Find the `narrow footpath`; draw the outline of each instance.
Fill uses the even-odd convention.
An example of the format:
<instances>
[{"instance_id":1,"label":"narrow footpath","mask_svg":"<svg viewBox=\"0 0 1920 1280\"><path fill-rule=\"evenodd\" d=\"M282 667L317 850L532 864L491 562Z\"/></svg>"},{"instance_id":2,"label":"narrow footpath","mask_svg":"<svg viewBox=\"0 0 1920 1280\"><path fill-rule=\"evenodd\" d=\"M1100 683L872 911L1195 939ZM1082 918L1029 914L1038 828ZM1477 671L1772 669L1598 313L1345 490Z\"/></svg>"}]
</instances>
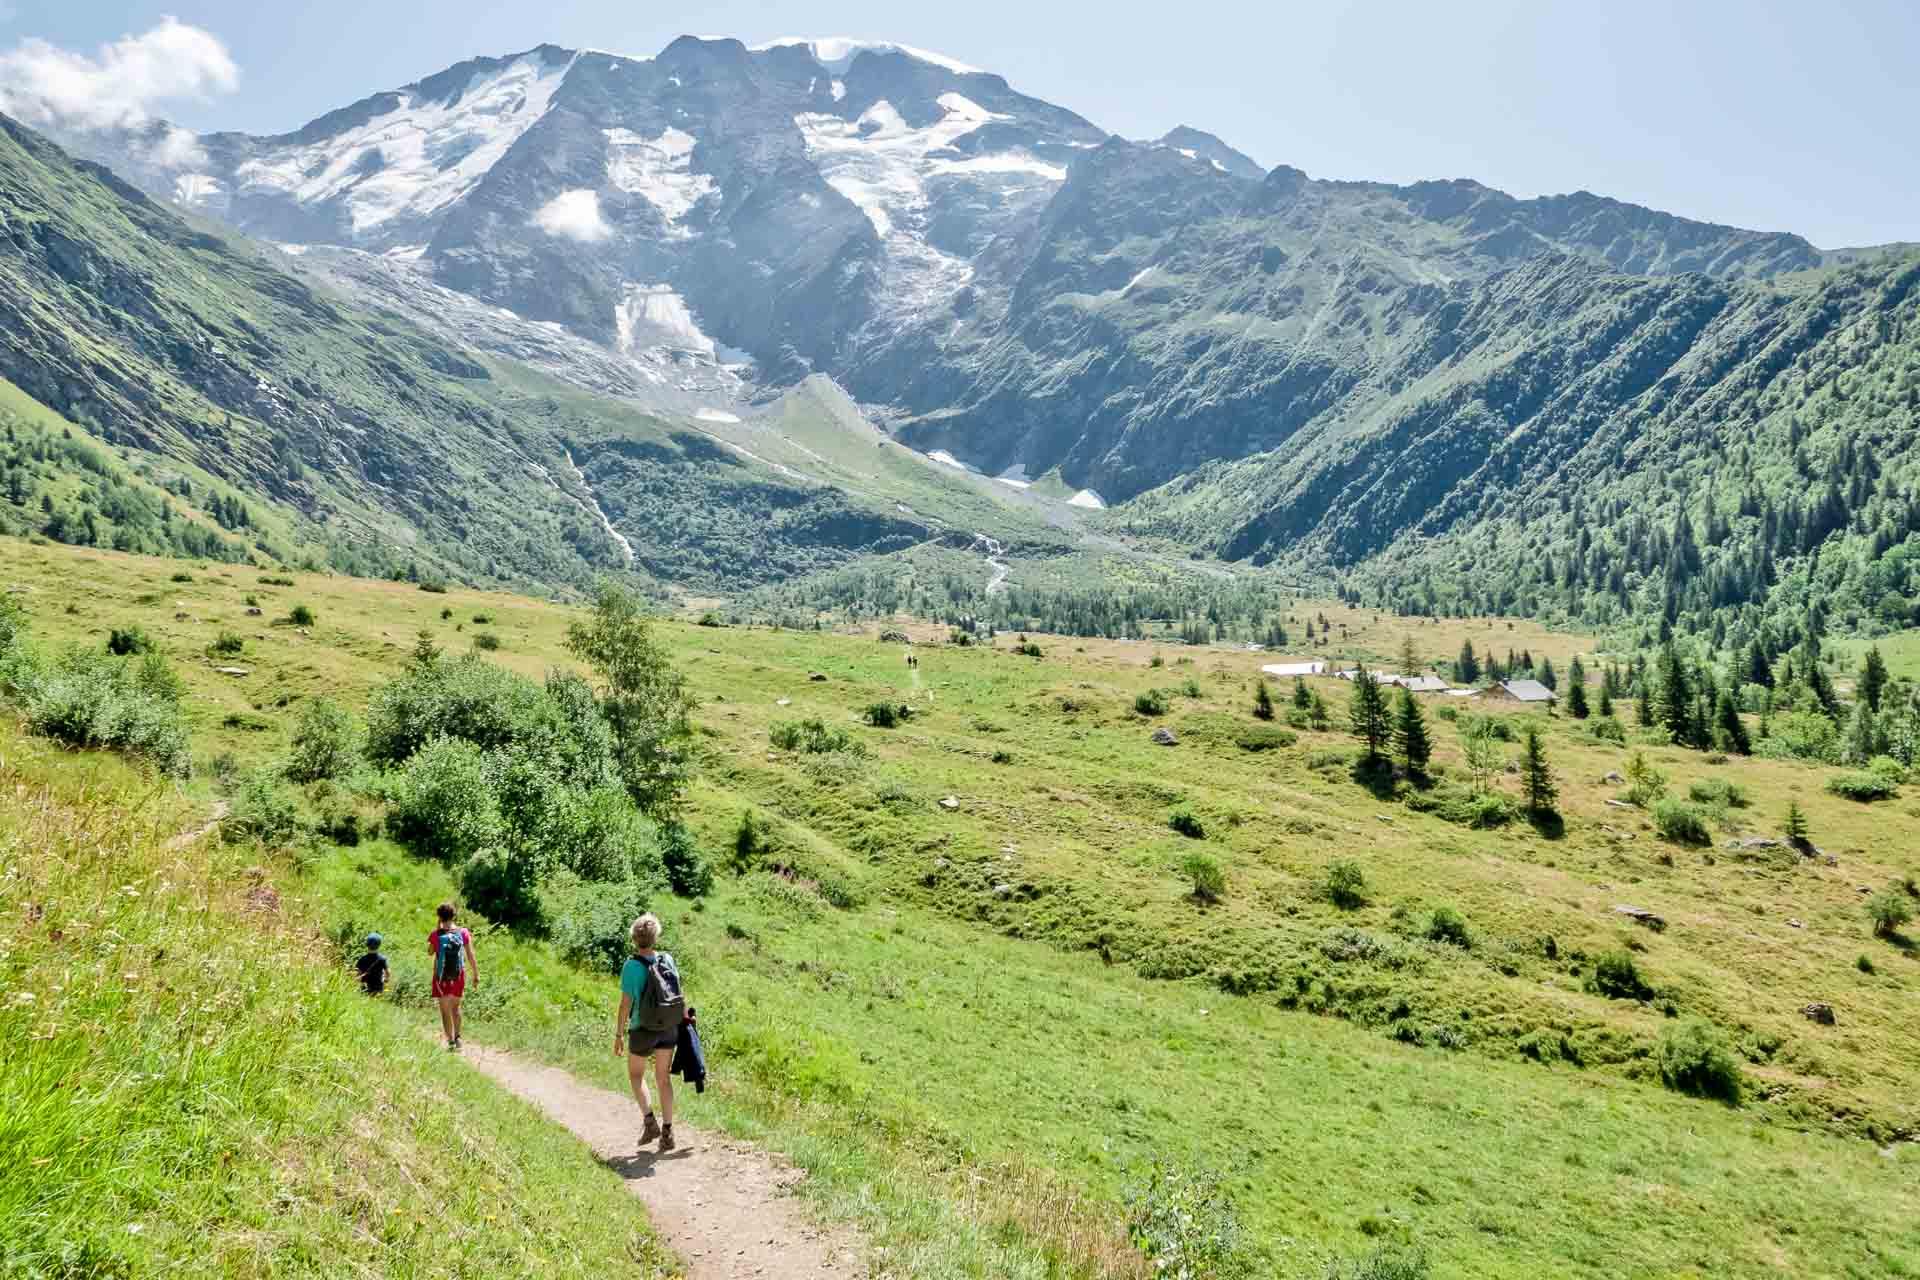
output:
<instances>
[{"instance_id":1,"label":"narrow footpath","mask_svg":"<svg viewBox=\"0 0 1920 1280\"><path fill-rule=\"evenodd\" d=\"M804 1175L750 1145L676 1124L677 1150L665 1155L637 1148L640 1112L631 1096L584 1083L563 1069L531 1063L501 1050L467 1046L464 1060L583 1140L605 1164L623 1177L630 1192L642 1202L656 1231L685 1263L687 1280L747 1280L754 1277L845 1280L864 1274L858 1240L850 1233L823 1228L807 1219L788 1191Z\"/></svg>"}]
</instances>

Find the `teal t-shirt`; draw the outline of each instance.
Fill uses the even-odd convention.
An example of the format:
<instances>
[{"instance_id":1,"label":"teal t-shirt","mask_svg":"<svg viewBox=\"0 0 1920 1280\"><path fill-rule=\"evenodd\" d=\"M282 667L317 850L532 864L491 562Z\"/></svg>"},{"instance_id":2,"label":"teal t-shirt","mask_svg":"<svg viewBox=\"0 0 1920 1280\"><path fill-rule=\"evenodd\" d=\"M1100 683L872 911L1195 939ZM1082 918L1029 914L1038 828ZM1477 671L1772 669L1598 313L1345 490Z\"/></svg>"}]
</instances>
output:
<instances>
[{"instance_id":1,"label":"teal t-shirt","mask_svg":"<svg viewBox=\"0 0 1920 1280\"><path fill-rule=\"evenodd\" d=\"M629 957L623 965L620 981L620 989L630 1000L628 1031L638 1030L641 1001L648 979L649 964L637 957ZM665 952L657 952L656 958L665 956L670 966L673 960Z\"/></svg>"}]
</instances>

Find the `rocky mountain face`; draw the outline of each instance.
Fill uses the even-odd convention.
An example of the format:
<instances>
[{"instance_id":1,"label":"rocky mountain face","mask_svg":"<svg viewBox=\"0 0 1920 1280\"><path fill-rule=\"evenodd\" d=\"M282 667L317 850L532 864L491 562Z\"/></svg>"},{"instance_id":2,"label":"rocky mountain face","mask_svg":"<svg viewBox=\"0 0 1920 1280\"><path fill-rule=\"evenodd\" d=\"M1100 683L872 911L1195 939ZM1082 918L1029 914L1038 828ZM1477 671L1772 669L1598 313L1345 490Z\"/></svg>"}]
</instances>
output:
<instances>
[{"instance_id":1,"label":"rocky mountain face","mask_svg":"<svg viewBox=\"0 0 1920 1280\"><path fill-rule=\"evenodd\" d=\"M1835 282L1838 262L1897 273L1897 255L1824 255L1799 237L1695 222L1585 192L1522 200L1466 179L1405 184L1317 180L1285 164L1268 170L1215 136L1185 125L1151 141L1125 141L990 74L917 49L840 40L784 41L761 47L687 37L648 59L551 47L470 61L277 136L207 135L189 149L83 139L150 191L283 247L330 283L469 347L529 362L595 390L716 422L808 375L829 374L901 443L989 477L1042 480L1131 505L1101 518L1242 558L1308 557L1322 566L1356 565L1408 536L1431 538L1484 516L1487 495L1544 483L1581 450L1633 451L1653 413L1704 412L1728 381L1767 387L1802 349L1778 334L1787 316L1829 314L1807 291L1874 297Z\"/></svg>"}]
</instances>

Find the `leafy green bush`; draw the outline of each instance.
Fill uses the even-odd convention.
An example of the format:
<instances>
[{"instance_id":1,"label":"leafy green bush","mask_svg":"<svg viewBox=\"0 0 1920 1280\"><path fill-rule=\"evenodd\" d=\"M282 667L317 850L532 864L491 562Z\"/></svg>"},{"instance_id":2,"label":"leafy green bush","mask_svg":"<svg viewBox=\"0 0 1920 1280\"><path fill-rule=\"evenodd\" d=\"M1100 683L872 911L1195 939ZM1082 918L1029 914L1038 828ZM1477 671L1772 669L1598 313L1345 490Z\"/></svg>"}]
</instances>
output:
<instances>
[{"instance_id":1,"label":"leafy green bush","mask_svg":"<svg viewBox=\"0 0 1920 1280\"><path fill-rule=\"evenodd\" d=\"M515 850L500 846L488 846L468 859L460 868L459 879L461 894L469 906L495 922L537 933L547 928L539 892L543 871L537 854L529 850Z\"/></svg>"},{"instance_id":2,"label":"leafy green bush","mask_svg":"<svg viewBox=\"0 0 1920 1280\"><path fill-rule=\"evenodd\" d=\"M1237 1216L1228 1194L1217 1179L1157 1158L1145 1184L1129 1191L1126 1202L1129 1239L1151 1263L1154 1276L1186 1280L1238 1276L1248 1269Z\"/></svg>"},{"instance_id":3,"label":"leafy green bush","mask_svg":"<svg viewBox=\"0 0 1920 1280\"><path fill-rule=\"evenodd\" d=\"M1864 770L1841 773L1829 778L1826 783L1826 789L1834 795L1861 802L1870 802L1889 798L1897 794L1897 788L1885 775Z\"/></svg>"},{"instance_id":4,"label":"leafy green bush","mask_svg":"<svg viewBox=\"0 0 1920 1280\"><path fill-rule=\"evenodd\" d=\"M131 625L124 629L117 628L110 630L106 648L108 653L117 656L128 656L144 654L153 651L155 646L150 637L138 625Z\"/></svg>"},{"instance_id":5,"label":"leafy green bush","mask_svg":"<svg viewBox=\"0 0 1920 1280\"><path fill-rule=\"evenodd\" d=\"M445 594L448 589L447 584L440 580L421 580L417 585L422 592L438 594Z\"/></svg>"},{"instance_id":6,"label":"leafy green bush","mask_svg":"<svg viewBox=\"0 0 1920 1280\"><path fill-rule=\"evenodd\" d=\"M422 855L452 862L470 856L500 837L502 827L499 807L488 774L485 752L473 741L440 736L412 755L402 770L390 808L390 824L396 836Z\"/></svg>"},{"instance_id":7,"label":"leafy green bush","mask_svg":"<svg viewBox=\"0 0 1920 1280\"><path fill-rule=\"evenodd\" d=\"M295 585L293 578L277 576L263 576L257 580L261 586L276 586L291 587Z\"/></svg>"},{"instance_id":8,"label":"leafy green bush","mask_svg":"<svg viewBox=\"0 0 1920 1280\"><path fill-rule=\"evenodd\" d=\"M1345 909L1358 909L1368 902L1364 873L1359 864L1351 860L1337 860L1329 866L1323 888L1324 897L1336 906Z\"/></svg>"},{"instance_id":9,"label":"leafy green bush","mask_svg":"<svg viewBox=\"0 0 1920 1280\"><path fill-rule=\"evenodd\" d=\"M1700 1019L1690 1019L1663 1031L1658 1044L1657 1059L1661 1079L1667 1087L1683 1093L1738 1104L1742 1093L1742 1080L1739 1066L1714 1026Z\"/></svg>"},{"instance_id":10,"label":"leafy green bush","mask_svg":"<svg viewBox=\"0 0 1920 1280\"><path fill-rule=\"evenodd\" d=\"M1178 834L1193 839L1202 839L1205 835L1204 825L1199 817L1188 806L1182 805L1171 810L1168 821L1169 827Z\"/></svg>"},{"instance_id":11,"label":"leafy green bush","mask_svg":"<svg viewBox=\"0 0 1920 1280\"><path fill-rule=\"evenodd\" d=\"M1870 897L1865 906L1875 937L1893 938L1902 927L1911 922L1913 914L1908 898L1900 885L1897 883Z\"/></svg>"},{"instance_id":12,"label":"leafy green bush","mask_svg":"<svg viewBox=\"0 0 1920 1280\"><path fill-rule=\"evenodd\" d=\"M1181 685L1181 695L1191 699L1198 699L1204 695L1198 680L1189 676Z\"/></svg>"},{"instance_id":13,"label":"leafy green bush","mask_svg":"<svg viewBox=\"0 0 1920 1280\"><path fill-rule=\"evenodd\" d=\"M1671 799L1657 801L1653 810L1654 825L1661 836L1678 843L1701 845L1710 843L1711 837L1705 811L1692 803Z\"/></svg>"},{"instance_id":14,"label":"leafy green bush","mask_svg":"<svg viewBox=\"0 0 1920 1280\"><path fill-rule=\"evenodd\" d=\"M1023 640L1014 646L1012 652L1018 655L1039 658L1043 657L1043 650L1039 644L1030 640Z\"/></svg>"},{"instance_id":15,"label":"leafy green bush","mask_svg":"<svg viewBox=\"0 0 1920 1280\"><path fill-rule=\"evenodd\" d=\"M288 778L299 783L345 778L357 766L360 754L357 729L349 713L330 700L322 698L306 704L292 733L291 752L285 771Z\"/></svg>"},{"instance_id":16,"label":"leafy green bush","mask_svg":"<svg viewBox=\"0 0 1920 1280\"><path fill-rule=\"evenodd\" d=\"M221 838L228 843L257 843L268 848L283 848L292 841L299 831L297 803L292 793L270 771L262 770L248 775L240 784L231 799L229 811L221 823Z\"/></svg>"},{"instance_id":17,"label":"leafy green bush","mask_svg":"<svg viewBox=\"0 0 1920 1280\"><path fill-rule=\"evenodd\" d=\"M243 653L245 646L245 639L234 631L222 630L208 647L209 654L220 657L234 657Z\"/></svg>"},{"instance_id":18,"label":"leafy green bush","mask_svg":"<svg viewBox=\"0 0 1920 1280\"><path fill-rule=\"evenodd\" d=\"M170 575L170 581L174 583L192 583L194 580L191 573L184 571L177 571Z\"/></svg>"},{"instance_id":19,"label":"leafy green bush","mask_svg":"<svg viewBox=\"0 0 1920 1280\"><path fill-rule=\"evenodd\" d=\"M1624 950L1613 950L1604 953L1596 960L1593 973L1587 985L1591 991L1608 999L1627 999L1644 1002L1652 998L1656 991L1642 978L1631 953Z\"/></svg>"},{"instance_id":20,"label":"leafy green bush","mask_svg":"<svg viewBox=\"0 0 1920 1280\"><path fill-rule=\"evenodd\" d=\"M711 892L714 876L712 867L698 847L691 832L678 822L665 825L660 832L660 850L664 871L673 892L683 897L700 898Z\"/></svg>"},{"instance_id":21,"label":"leafy green bush","mask_svg":"<svg viewBox=\"0 0 1920 1280\"><path fill-rule=\"evenodd\" d=\"M1434 909L1429 917L1424 933L1428 940L1456 946L1465 949L1471 946L1467 923L1458 911L1451 907L1443 905Z\"/></svg>"},{"instance_id":22,"label":"leafy green bush","mask_svg":"<svg viewBox=\"0 0 1920 1280\"><path fill-rule=\"evenodd\" d=\"M1158 716L1166 713L1169 705L1168 697L1164 690L1153 687L1136 695L1133 704L1134 711L1143 716Z\"/></svg>"},{"instance_id":23,"label":"leafy green bush","mask_svg":"<svg viewBox=\"0 0 1920 1280\"><path fill-rule=\"evenodd\" d=\"M911 716L911 708L891 702L879 701L871 704L863 711L864 722L875 728L892 728Z\"/></svg>"},{"instance_id":24,"label":"leafy green bush","mask_svg":"<svg viewBox=\"0 0 1920 1280\"><path fill-rule=\"evenodd\" d=\"M310 627L316 624L317 617L313 610L305 603L294 605L288 615L288 621L295 626Z\"/></svg>"},{"instance_id":25,"label":"leafy green bush","mask_svg":"<svg viewBox=\"0 0 1920 1280\"><path fill-rule=\"evenodd\" d=\"M749 809L742 812L728 856L728 869L736 874L745 874L760 868L776 846L776 835L770 822Z\"/></svg>"},{"instance_id":26,"label":"leafy green bush","mask_svg":"<svg viewBox=\"0 0 1920 1280\"><path fill-rule=\"evenodd\" d=\"M472 642L475 649L487 652L496 651L501 648L501 642L496 634L489 632L481 632L474 635Z\"/></svg>"},{"instance_id":27,"label":"leafy green bush","mask_svg":"<svg viewBox=\"0 0 1920 1280\"><path fill-rule=\"evenodd\" d=\"M802 753L818 753L856 751L862 749L845 730L829 727L816 717L798 721L773 723L769 732L769 741L776 749Z\"/></svg>"},{"instance_id":28,"label":"leafy green bush","mask_svg":"<svg viewBox=\"0 0 1920 1280\"><path fill-rule=\"evenodd\" d=\"M0 657L0 690L19 704L30 731L73 747L109 749L141 759L168 776L185 777L191 769L189 739L180 707L181 681L159 653L146 653L138 662L125 662L96 651L72 650L49 662L20 644L17 632L14 641Z\"/></svg>"},{"instance_id":29,"label":"leafy green bush","mask_svg":"<svg viewBox=\"0 0 1920 1280\"><path fill-rule=\"evenodd\" d=\"M1692 783L1689 788L1689 799L1696 803L1718 811L1749 806L1750 798L1744 787L1724 779L1709 779Z\"/></svg>"},{"instance_id":30,"label":"leafy green bush","mask_svg":"<svg viewBox=\"0 0 1920 1280\"><path fill-rule=\"evenodd\" d=\"M1449 822L1475 829L1491 829L1506 825L1517 815L1511 799L1498 791L1479 791L1455 785L1443 785L1424 791L1412 791L1404 801L1410 809L1420 812L1429 812Z\"/></svg>"},{"instance_id":31,"label":"leafy green bush","mask_svg":"<svg viewBox=\"0 0 1920 1280\"><path fill-rule=\"evenodd\" d=\"M538 891L540 917L557 950L566 960L585 969L605 973L617 973L631 953L630 930L632 921L649 908L649 886L631 881L591 882L562 871L540 884Z\"/></svg>"},{"instance_id":32,"label":"leafy green bush","mask_svg":"<svg viewBox=\"0 0 1920 1280\"><path fill-rule=\"evenodd\" d=\"M1426 1254L1417 1248L1384 1246L1360 1258L1329 1262L1323 1280L1428 1280L1431 1270Z\"/></svg>"},{"instance_id":33,"label":"leafy green bush","mask_svg":"<svg viewBox=\"0 0 1920 1280\"><path fill-rule=\"evenodd\" d=\"M1296 733L1270 725L1248 726L1239 731L1235 738L1236 745L1245 751L1258 752L1286 748L1294 745L1299 741Z\"/></svg>"}]
</instances>

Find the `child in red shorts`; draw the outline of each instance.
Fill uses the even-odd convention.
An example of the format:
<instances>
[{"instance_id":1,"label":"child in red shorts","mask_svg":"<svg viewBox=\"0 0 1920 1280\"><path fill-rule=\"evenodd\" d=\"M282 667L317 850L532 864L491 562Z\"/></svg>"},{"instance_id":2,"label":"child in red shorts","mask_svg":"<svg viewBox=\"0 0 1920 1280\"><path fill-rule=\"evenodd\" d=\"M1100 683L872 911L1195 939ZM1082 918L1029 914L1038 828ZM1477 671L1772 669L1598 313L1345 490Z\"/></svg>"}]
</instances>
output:
<instances>
[{"instance_id":1,"label":"child in red shorts","mask_svg":"<svg viewBox=\"0 0 1920 1280\"><path fill-rule=\"evenodd\" d=\"M444 902L437 909L438 927L430 933L428 941L432 970L431 993L439 1007L448 1050L458 1050L461 1045L462 1016L461 1005L470 972L476 986L478 975L470 931L455 925L456 907L450 902Z\"/></svg>"}]
</instances>

